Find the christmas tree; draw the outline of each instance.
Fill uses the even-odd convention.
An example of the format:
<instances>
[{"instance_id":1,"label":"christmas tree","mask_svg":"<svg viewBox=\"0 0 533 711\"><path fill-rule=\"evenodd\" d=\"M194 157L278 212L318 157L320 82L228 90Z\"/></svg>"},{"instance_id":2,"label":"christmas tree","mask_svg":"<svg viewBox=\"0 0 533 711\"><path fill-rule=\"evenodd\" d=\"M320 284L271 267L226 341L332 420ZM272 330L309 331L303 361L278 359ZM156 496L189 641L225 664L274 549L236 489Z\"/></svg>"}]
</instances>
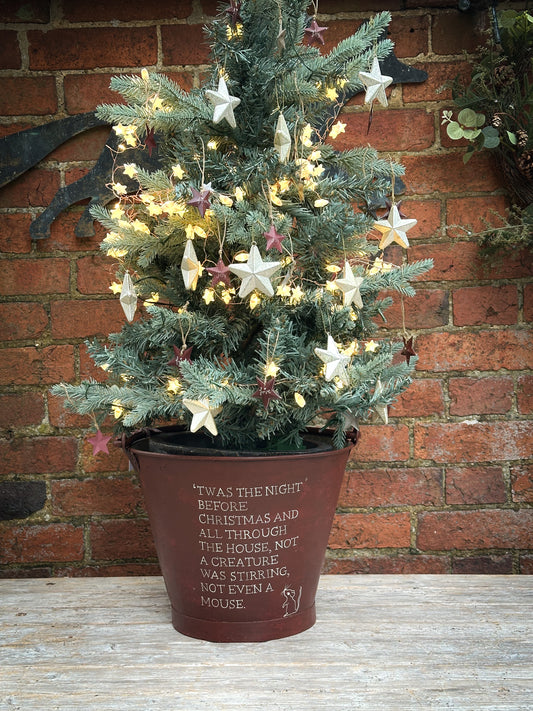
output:
<instances>
[{"instance_id":1,"label":"christmas tree","mask_svg":"<svg viewBox=\"0 0 533 711\"><path fill-rule=\"evenodd\" d=\"M90 343L90 355L106 372L108 381L58 385L53 389L78 413L93 413L97 429L106 416L114 414L118 430L126 432L164 422L179 422L205 434L219 447L242 450L299 449L306 427L316 424L334 429L334 446L343 447L346 430L377 414L386 420L387 407L409 384L414 363L412 341L371 338L392 299L379 296L386 289L413 296L412 281L432 266L430 260L394 265L384 261L382 250L394 241L407 248L406 232L417 222L402 215L394 201L394 180L404 172L400 165L380 158L369 145L338 152L334 139L345 127L338 118L341 94L366 88L366 100L386 103L385 87L392 81L380 73L379 62L392 50L390 41L382 38L390 18L386 11L375 16L326 55L320 52L327 29L307 14L307 0L231 0L207 29L212 55L212 69L205 86L185 92L166 76L142 70L141 75L114 77L111 87L125 98L126 104L99 106L99 116L113 124L125 150L142 144L150 152L156 145L165 167L151 173L128 161L114 173L112 188L118 198L111 209L96 208L93 215L109 230L101 245L103 252L117 261L122 303L128 323L105 344ZM392 197L388 216L378 220L371 208L386 195ZM138 182L138 190L130 195L121 179L121 171ZM365 237L375 227L380 242Z\"/></svg>"}]
</instances>

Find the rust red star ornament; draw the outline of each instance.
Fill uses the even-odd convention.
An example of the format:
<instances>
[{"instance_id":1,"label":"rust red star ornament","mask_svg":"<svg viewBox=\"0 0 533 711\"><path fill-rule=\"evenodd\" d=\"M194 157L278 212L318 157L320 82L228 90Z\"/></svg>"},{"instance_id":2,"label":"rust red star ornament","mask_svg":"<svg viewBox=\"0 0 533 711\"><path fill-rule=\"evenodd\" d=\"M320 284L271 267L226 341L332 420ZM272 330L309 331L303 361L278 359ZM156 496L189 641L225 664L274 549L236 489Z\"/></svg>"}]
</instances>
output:
<instances>
[{"instance_id":1,"label":"rust red star ornament","mask_svg":"<svg viewBox=\"0 0 533 711\"><path fill-rule=\"evenodd\" d=\"M186 361L191 362L192 347L186 348L188 347L179 348L173 344L174 356L172 359L168 361L167 365L171 365L179 367L181 362Z\"/></svg>"},{"instance_id":2,"label":"rust red star ornament","mask_svg":"<svg viewBox=\"0 0 533 711\"><path fill-rule=\"evenodd\" d=\"M93 455L95 455L99 452L104 452L102 453L108 454L108 443L111 438L110 434L109 436L105 435L98 429L96 433L92 436L87 438L87 439L91 444L93 448Z\"/></svg>"},{"instance_id":3,"label":"rust red star ornament","mask_svg":"<svg viewBox=\"0 0 533 711\"><path fill-rule=\"evenodd\" d=\"M410 362L410 358L417 355L414 349L413 344L413 335L408 338L402 336L402 338L404 345L401 351L401 355L405 356L408 365Z\"/></svg>"},{"instance_id":4,"label":"rust red star ornament","mask_svg":"<svg viewBox=\"0 0 533 711\"><path fill-rule=\"evenodd\" d=\"M272 399L281 399L281 396L274 390L275 384L275 378L266 379L264 382L260 378L256 378L258 389L253 393L253 397L259 398L262 400L263 406L267 409L269 404Z\"/></svg>"}]
</instances>

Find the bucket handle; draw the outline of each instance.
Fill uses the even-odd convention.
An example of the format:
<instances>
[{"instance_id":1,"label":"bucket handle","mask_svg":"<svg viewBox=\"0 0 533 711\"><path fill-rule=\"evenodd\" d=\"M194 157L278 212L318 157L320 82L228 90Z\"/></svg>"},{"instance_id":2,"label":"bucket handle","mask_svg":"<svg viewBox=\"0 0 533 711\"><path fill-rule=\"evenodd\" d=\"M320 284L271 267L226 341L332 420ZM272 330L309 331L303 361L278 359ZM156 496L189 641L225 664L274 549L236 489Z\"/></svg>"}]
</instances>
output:
<instances>
[{"instance_id":1,"label":"bucket handle","mask_svg":"<svg viewBox=\"0 0 533 711\"><path fill-rule=\"evenodd\" d=\"M151 434L161 432L156 428L150 428L146 427L132 433L129 437L124 433L122 433L121 437L116 438L115 445L121 448L128 458L132 467L136 472L138 474L140 470L139 459L131 447L137 440L145 438Z\"/></svg>"}]
</instances>

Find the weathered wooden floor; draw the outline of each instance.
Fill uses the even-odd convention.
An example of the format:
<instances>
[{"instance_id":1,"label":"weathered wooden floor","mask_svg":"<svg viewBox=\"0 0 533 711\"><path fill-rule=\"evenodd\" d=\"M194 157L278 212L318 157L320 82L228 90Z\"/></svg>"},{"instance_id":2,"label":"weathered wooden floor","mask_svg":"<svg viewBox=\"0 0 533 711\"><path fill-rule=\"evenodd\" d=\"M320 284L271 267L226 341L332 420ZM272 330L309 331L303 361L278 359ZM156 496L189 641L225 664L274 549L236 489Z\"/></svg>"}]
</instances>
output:
<instances>
[{"instance_id":1,"label":"weathered wooden floor","mask_svg":"<svg viewBox=\"0 0 533 711\"><path fill-rule=\"evenodd\" d=\"M363 575L322 577L317 601L318 621L315 627L297 636L271 642L251 644L215 644L184 637L172 629L168 602L161 577L120 578L0 580L0 709L8 711L194 711L201 709L239 711L306 711L448 709L463 711L487 709L517 711L533 709L533 576L425 576Z\"/></svg>"}]
</instances>

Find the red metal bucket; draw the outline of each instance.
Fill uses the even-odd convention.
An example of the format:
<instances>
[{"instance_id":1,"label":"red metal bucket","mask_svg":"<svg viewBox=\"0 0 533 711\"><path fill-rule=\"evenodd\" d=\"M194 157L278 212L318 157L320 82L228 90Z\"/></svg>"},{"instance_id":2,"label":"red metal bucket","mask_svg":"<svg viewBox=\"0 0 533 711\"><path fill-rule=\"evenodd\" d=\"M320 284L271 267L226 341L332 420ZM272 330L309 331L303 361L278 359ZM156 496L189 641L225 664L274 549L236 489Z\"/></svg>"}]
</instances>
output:
<instances>
[{"instance_id":1,"label":"red metal bucket","mask_svg":"<svg viewBox=\"0 0 533 711\"><path fill-rule=\"evenodd\" d=\"M146 436L127 445L127 452L139 474L161 568L172 607L172 623L179 632L195 638L219 642L265 641L297 634L315 623L315 595L345 467L351 446L338 450L317 446L315 442L304 452L263 456L233 456L174 454L154 452L151 438Z\"/></svg>"}]
</instances>

